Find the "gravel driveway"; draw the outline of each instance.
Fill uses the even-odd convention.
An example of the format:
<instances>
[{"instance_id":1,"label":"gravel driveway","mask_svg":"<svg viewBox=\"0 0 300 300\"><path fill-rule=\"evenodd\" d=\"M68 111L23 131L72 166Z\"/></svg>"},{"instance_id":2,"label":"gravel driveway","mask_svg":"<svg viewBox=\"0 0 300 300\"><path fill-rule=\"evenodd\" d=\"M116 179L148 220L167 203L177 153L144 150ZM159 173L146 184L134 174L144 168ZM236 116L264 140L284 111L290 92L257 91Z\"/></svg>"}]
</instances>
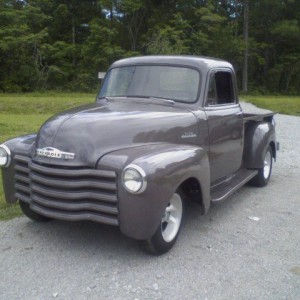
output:
<instances>
[{"instance_id":1,"label":"gravel driveway","mask_svg":"<svg viewBox=\"0 0 300 300\"><path fill-rule=\"evenodd\" d=\"M35 223L23 217L0 223L0 299L166 299L300 299L300 155L300 117L277 115L277 134L281 147L269 186L262 188L244 187L225 202L212 207L207 216L201 216L198 206L189 207L186 221L176 245L173 250L161 257L153 257L142 252L136 242L121 235L117 229L87 222L72 223L56 221L45 224Z\"/></svg>"}]
</instances>

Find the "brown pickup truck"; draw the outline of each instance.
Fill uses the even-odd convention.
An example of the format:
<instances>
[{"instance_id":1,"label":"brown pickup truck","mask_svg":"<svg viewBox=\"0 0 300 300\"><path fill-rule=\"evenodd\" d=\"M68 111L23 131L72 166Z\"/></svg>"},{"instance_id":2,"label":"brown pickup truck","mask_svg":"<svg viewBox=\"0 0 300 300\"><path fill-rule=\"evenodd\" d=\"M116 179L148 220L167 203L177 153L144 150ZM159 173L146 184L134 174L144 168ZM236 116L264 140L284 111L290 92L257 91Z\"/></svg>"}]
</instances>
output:
<instances>
[{"instance_id":1,"label":"brown pickup truck","mask_svg":"<svg viewBox=\"0 0 300 300\"><path fill-rule=\"evenodd\" d=\"M56 115L45 122L38 133L15 138L0 145L0 162L6 199L10 203L18 201L25 215L36 221L59 219L71 221L88 220L118 226L123 234L143 242L154 253L159 254L167 252L174 245L180 230L185 211L184 207L190 200L199 203L203 214L207 213L212 202L221 201L248 182L258 186L267 185L271 174L272 162L276 157L277 146L272 112L262 113L243 112L238 100L235 75L232 65L222 60L190 56L151 56L125 59L112 64L105 76L100 92L95 103L75 108Z\"/></svg>"}]
</instances>

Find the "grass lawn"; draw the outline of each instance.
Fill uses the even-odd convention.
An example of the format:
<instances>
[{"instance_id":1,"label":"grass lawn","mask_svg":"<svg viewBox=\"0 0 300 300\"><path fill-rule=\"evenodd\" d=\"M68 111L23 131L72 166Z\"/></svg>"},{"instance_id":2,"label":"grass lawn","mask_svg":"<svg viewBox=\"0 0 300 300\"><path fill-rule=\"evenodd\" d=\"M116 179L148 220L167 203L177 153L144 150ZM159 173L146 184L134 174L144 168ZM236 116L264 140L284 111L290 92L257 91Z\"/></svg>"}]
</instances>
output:
<instances>
[{"instance_id":1,"label":"grass lawn","mask_svg":"<svg viewBox=\"0 0 300 300\"><path fill-rule=\"evenodd\" d=\"M283 114L291 115L300 116L300 97L294 96L289 97L287 96L241 96L240 98L245 101L253 104L259 107L264 108Z\"/></svg>"},{"instance_id":2,"label":"grass lawn","mask_svg":"<svg viewBox=\"0 0 300 300\"><path fill-rule=\"evenodd\" d=\"M38 131L41 125L52 115L63 110L84 104L91 103L95 100L95 94L69 93L70 94L52 93L51 92L44 94L40 93L24 94L0 94L0 144L9 139L18 136ZM300 116L300 97L260 96L241 96L244 101L250 102L260 107L265 108L282 113ZM2 180L0 175L0 220L6 220L22 214L18 205L9 205L5 203L2 185Z\"/></svg>"}]
</instances>

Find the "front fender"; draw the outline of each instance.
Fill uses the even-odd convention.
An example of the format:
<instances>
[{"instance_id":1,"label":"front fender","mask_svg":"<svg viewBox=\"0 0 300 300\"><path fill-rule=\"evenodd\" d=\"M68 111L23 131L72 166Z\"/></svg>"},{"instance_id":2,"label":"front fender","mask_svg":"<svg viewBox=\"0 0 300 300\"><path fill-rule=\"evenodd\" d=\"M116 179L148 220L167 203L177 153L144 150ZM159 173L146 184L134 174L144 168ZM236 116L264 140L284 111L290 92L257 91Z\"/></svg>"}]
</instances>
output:
<instances>
[{"instance_id":1,"label":"front fender","mask_svg":"<svg viewBox=\"0 0 300 300\"><path fill-rule=\"evenodd\" d=\"M208 211L210 200L209 188L210 176L208 158L205 150L199 147L195 146L167 144L156 144L120 150L110 153L101 158L97 168L113 170L117 172L118 181L119 217L121 233L136 239L148 239L155 233L165 209L171 197L182 182L189 178L196 178L201 186L204 210ZM121 174L124 167L132 163L139 166L146 172L147 182L147 188L142 194L132 194L126 191L123 186L121 180Z\"/></svg>"},{"instance_id":2,"label":"front fender","mask_svg":"<svg viewBox=\"0 0 300 300\"><path fill-rule=\"evenodd\" d=\"M36 134L31 134L29 135L23 136L12 139L4 143L11 151L12 159L10 166L6 168L2 168L2 174L3 186L5 198L7 203L12 203L16 202L14 182L15 182L14 176L15 174L14 170L15 162L14 158L16 154L19 154L30 157L36 138Z\"/></svg>"},{"instance_id":3,"label":"front fender","mask_svg":"<svg viewBox=\"0 0 300 300\"><path fill-rule=\"evenodd\" d=\"M266 150L271 143L274 143L275 147L276 143L275 129L273 124L269 122L265 122L261 123L254 123L247 127L245 133L244 157L243 157L245 164L247 168L255 169L264 168L264 157ZM273 155L276 159L276 150L273 146Z\"/></svg>"}]
</instances>

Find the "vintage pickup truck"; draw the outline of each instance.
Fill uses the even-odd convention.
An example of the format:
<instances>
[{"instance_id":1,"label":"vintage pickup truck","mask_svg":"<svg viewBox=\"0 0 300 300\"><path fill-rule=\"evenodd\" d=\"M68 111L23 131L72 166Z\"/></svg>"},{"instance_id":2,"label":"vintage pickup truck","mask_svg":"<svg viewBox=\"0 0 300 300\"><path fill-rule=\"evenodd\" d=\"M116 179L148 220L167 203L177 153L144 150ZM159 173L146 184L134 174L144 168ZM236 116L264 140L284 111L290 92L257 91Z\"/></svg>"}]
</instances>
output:
<instances>
[{"instance_id":1,"label":"vintage pickup truck","mask_svg":"<svg viewBox=\"0 0 300 300\"><path fill-rule=\"evenodd\" d=\"M142 241L152 253L161 254L172 248L178 236L188 200L200 204L202 214L207 213L212 202L221 201L248 182L261 187L268 183L277 149L273 116L273 112L256 114L242 111L238 99L235 74L231 64L222 60L191 56L147 56L120 60L112 64L106 74L99 94L94 103L69 110L54 116L44 123L38 133L15 138L0 145L0 158L5 196L9 204L18 201L24 214L34 220L41 222L56 219L72 221L87 220L118 226L123 234Z\"/></svg>"}]
</instances>

